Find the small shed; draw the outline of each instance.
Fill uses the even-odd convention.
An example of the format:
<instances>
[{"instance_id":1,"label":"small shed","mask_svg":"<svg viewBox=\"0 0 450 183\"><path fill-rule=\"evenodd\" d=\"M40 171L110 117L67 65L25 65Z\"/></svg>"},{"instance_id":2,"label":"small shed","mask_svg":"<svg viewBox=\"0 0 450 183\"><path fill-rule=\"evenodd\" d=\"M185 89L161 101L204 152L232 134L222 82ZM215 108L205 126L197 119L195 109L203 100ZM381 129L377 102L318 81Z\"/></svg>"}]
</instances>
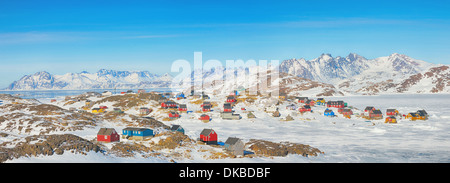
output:
<instances>
[{"instance_id":1,"label":"small shed","mask_svg":"<svg viewBox=\"0 0 450 183\"><path fill-rule=\"evenodd\" d=\"M241 139L234 137L229 137L226 141L224 145L225 150L229 152L234 155L238 155L243 156L244 154L244 148L245 146Z\"/></svg>"},{"instance_id":2,"label":"small shed","mask_svg":"<svg viewBox=\"0 0 450 183\"><path fill-rule=\"evenodd\" d=\"M218 135L217 134L213 129L203 129L201 133L200 134L200 141L205 142L207 144L217 144Z\"/></svg>"},{"instance_id":3,"label":"small shed","mask_svg":"<svg viewBox=\"0 0 450 183\"><path fill-rule=\"evenodd\" d=\"M202 106L202 110L203 112L207 112L211 111L211 106L207 105L208 106L203 105L205 106Z\"/></svg>"},{"instance_id":4,"label":"small shed","mask_svg":"<svg viewBox=\"0 0 450 183\"><path fill-rule=\"evenodd\" d=\"M116 132L114 128L100 128L100 129L97 134L97 141L100 142L116 142L120 141L120 135Z\"/></svg>"},{"instance_id":5,"label":"small shed","mask_svg":"<svg viewBox=\"0 0 450 183\"><path fill-rule=\"evenodd\" d=\"M228 96L226 102L231 103L233 103L237 101L235 97L233 96Z\"/></svg>"}]
</instances>

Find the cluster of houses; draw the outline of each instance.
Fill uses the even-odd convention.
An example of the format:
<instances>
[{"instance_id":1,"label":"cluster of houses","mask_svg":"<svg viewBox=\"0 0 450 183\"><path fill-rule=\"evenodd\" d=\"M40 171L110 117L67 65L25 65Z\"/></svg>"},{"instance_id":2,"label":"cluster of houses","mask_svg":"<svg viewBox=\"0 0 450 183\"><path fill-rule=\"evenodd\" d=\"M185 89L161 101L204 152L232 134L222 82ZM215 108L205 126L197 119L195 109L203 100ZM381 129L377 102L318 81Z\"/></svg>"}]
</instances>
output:
<instances>
[{"instance_id":1,"label":"cluster of houses","mask_svg":"<svg viewBox=\"0 0 450 183\"><path fill-rule=\"evenodd\" d=\"M347 103L343 101L327 101L326 104L324 98L319 98L315 101L306 97L296 97L296 102L305 104L297 109L302 113L307 112L311 112L311 106L318 105L326 105L327 108L324 112L324 116L335 117L336 115L334 111L330 108L336 108L338 113L342 114L344 117L349 118L354 114L352 108L348 107ZM362 117L366 119L374 120L378 120L383 119L383 113L378 109L372 106L367 106L364 110ZM416 112L411 112L406 115L402 115L405 119L416 120L424 120L428 119L428 115L425 110L419 110ZM386 114L385 123L396 123L398 118L402 117L398 110L394 109L387 109ZM291 109L295 110L296 106L293 104L286 106L287 109Z\"/></svg>"},{"instance_id":2,"label":"cluster of houses","mask_svg":"<svg viewBox=\"0 0 450 183\"><path fill-rule=\"evenodd\" d=\"M121 138L123 139L143 141L153 137L154 133L152 129L146 128L129 127L122 129L122 133L123 134L119 135L114 128L100 128L97 134L97 142L104 142L108 143L113 142L119 142ZM230 137L225 141L224 146L225 150L229 152L234 155L239 155L244 156L244 144L242 140L238 138L234 137ZM203 129L200 133L198 140L206 144L211 145L218 145L218 136L216 132L212 129ZM169 129L174 132L179 132L184 134L184 129L179 125L171 125L173 126Z\"/></svg>"}]
</instances>

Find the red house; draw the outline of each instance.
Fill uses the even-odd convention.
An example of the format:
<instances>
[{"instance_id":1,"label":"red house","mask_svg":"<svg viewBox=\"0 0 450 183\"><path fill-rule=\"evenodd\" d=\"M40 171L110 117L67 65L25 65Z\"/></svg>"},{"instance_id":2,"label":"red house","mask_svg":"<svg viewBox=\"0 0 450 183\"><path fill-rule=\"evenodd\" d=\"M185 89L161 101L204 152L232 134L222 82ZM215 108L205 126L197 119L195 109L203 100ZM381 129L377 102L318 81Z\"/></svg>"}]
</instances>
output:
<instances>
[{"instance_id":1,"label":"red house","mask_svg":"<svg viewBox=\"0 0 450 183\"><path fill-rule=\"evenodd\" d=\"M175 102L171 101L165 101L167 102L162 102L161 105L162 108L176 108L177 106L177 104Z\"/></svg>"},{"instance_id":2,"label":"red house","mask_svg":"<svg viewBox=\"0 0 450 183\"><path fill-rule=\"evenodd\" d=\"M232 107L230 103L226 103L224 104L224 108L223 112L232 112Z\"/></svg>"},{"instance_id":3,"label":"red house","mask_svg":"<svg viewBox=\"0 0 450 183\"><path fill-rule=\"evenodd\" d=\"M97 141L102 142L116 142L120 141L120 135L116 132L114 128L101 128L97 134Z\"/></svg>"},{"instance_id":4,"label":"red house","mask_svg":"<svg viewBox=\"0 0 450 183\"><path fill-rule=\"evenodd\" d=\"M398 111L395 109L387 109L386 111L386 115L389 116L394 116L398 115Z\"/></svg>"},{"instance_id":5,"label":"red house","mask_svg":"<svg viewBox=\"0 0 450 183\"><path fill-rule=\"evenodd\" d=\"M296 99L297 99L299 103L305 103L306 101L307 99L308 101L308 97L296 97Z\"/></svg>"},{"instance_id":6,"label":"red house","mask_svg":"<svg viewBox=\"0 0 450 183\"><path fill-rule=\"evenodd\" d=\"M180 104L178 110L181 112L186 112L187 111L187 107L186 104Z\"/></svg>"},{"instance_id":7,"label":"red house","mask_svg":"<svg viewBox=\"0 0 450 183\"><path fill-rule=\"evenodd\" d=\"M211 106L203 106L202 109L203 112L207 112L211 111Z\"/></svg>"},{"instance_id":8,"label":"red house","mask_svg":"<svg viewBox=\"0 0 450 183\"><path fill-rule=\"evenodd\" d=\"M109 107L105 106L99 106L100 109L107 109Z\"/></svg>"},{"instance_id":9,"label":"red house","mask_svg":"<svg viewBox=\"0 0 450 183\"><path fill-rule=\"evenodd\" d=\"M172 119L179 118L180 116L178 112L170 112L169 114L169 118Z\"/></svg>"},{"instance_id":10,"label":"red house","mask_svg":"<svg viewBox=\"0 0 450 183\"><path fill-rule=\"evenodd\" d=\"M231 103L233 103L237 101L235 97L233 96L228 96L226 102Z\"/></svg>"},{"instance_id":11,"label":"red house","mask_svg":"<svg viewBox=\"0 0 450 183\"><path fill-rule=\"evenodd\" d=\"M210 119L211 119L209 115L203 114L202 114L199 119L200 120L206 122L210 121Z\"/></svg>"},{"instance_id":12,"label":"red house","mask_svg":"<svg viewBox=\"0 0 450 183\"><path fill-rule=\"evenodd\" d=\"M207 144L217 144L217 133L212 129L203 129L201 133L200 134L200 141L205 142Z\"/></svg>"},{"instance_id":13,"label":"red house","mask_svg":"<svg viewBox=\"0 0 450 183\"><path fill-rule=\"evenodd\" d=\"M309 105L305 105L299 108L299 112L303 112L301 113L305 112L309 112L307 111L311 112L311 109Z\"/></svg>"},{"instance_id":14,"label":"red house","mask_svg":"<svg viewBox=\"0 0 450 183\"><path fill-rule=\"evenodd\" d=\"M343 115L353 115L353 113L351 109L343 109L342 112Z\"/></svg>"}]
</instances>

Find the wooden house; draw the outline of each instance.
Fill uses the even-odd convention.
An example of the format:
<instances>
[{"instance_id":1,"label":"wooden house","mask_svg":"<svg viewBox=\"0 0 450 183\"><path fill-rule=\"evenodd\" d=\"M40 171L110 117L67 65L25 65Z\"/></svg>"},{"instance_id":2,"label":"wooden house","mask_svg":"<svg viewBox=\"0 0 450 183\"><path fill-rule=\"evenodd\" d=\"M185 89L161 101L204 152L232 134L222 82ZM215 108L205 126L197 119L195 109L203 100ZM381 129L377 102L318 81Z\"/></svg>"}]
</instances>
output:
<instances>
[{"instance_id":1,"label":"wooden house","mask_svg":"<svg viewBox=\"0 0 450 183\"><path fill-rule=\"evenodd\" d=\"M327 103L327 107L343 108L345 107L345 105L344 101L328 101Z\"/></svg>"},{"instance_id":2,"label":"wooden house","mask_svg":"<svg viewBox=\"0 0 450 183\"><path fill-rule=\"evenodd\" d=\"M140 115L147 115L151 112L149 108L145 107L141 107L139 110Z\"/></svg>"},{"instance_id":3,"label":"wooden house","mask_svg":"<svg viewBox=\"0 0 450 183\"><path fill-rule=\"evenodd\" d=\"M178 111L183 112L187 112L187 105L185 104L180 104L178 108Z\"/></svg>"},{"instance_id":4,"label":"wooden house","mask_svg":"<svg viewBox=\"0 0 450 183\"><path fill-rule=\"evenodd\" d=\"M226 103L223 105L224 109L223 112L232 112L232 108L231 103Z\"/></svg>"},{"instance_id":5,"label":"wooden house","mask_svg":"<svg viewBox=\"0 0 450 183\"><path fill-rule=\"evenodd\" d=\"M408 115L406 115L405 119L409 119L414 121L417 120L425 120L428 118L423 114L421 114L417 112L410 112L412 113L408 113Z\"/></svg>"},{"instance_id":6,"label":"wooden house","mask_svg":"<svg viewBox=\"0 0 450 183\"><path fill-rule=\"evenodd\" d=\"M209 115L203 114L202 114L199 119L200 120L204 122L209 122L211 119Z\"/></svg>"},{"instance_id":7,"label":"wooden house","mask_svg":"<svg viewBox=\"0 0 450 183\"><path fill-rule=\"evenodd\" d=\"M100 129L97 134L97 141L100 142L116 142L120 141L120 135L116 132L114 128L100 128Z\"/></svg>"},{"instance_id":8,"label":"wooden house","mask_svg":"<svg viewBox=\"0 0 450 183\"><path fill-rule=\"evenodd\" d=\"M184 134L185 132L185 130L179 125L172 125L171 129L169 130L176 132L180 132Z\"/></svg>"},{"instance_id":9,"label":"wooden house","mask_svg":"<svg viewBox=\"0 0 450 183\"><path fill-rule=\"evenodd\" d=\"M213 129L203 129L201 133L200 134L200 141L205 142L207 144L217 144L218 135L217 134Z\"/></svg>"},{"instance_id":10,"label":"wooden house","mask_svg":"<svg viewBox=\"0 0 450 183\"><path fill-rule=\"evenodd\" d=\"M326 103L324 99L325 98L317 98L316 103L316 105L325 105Z\"/></svg>"},{"instance_id":11,"label":"wooden house","mask_svg":"<svg viewBox=\"0 0 450 183\"><path fill-rule=\"evenodd\" d=\"M311 108L310 105L305 105L299 108L299 112L303 113L304 112L311 112Z\"/></svg>"},{"instance_id":12,"label":"wooden house","mask_svg":"<svg viewBox=\"0 0 450 183\"><path fill-rule=\"evenodd\" d=\"M387 109L386 111L386 115L389 116L395 116L399 115L399 112L395 109Z\"/></svg>"},{"instance_id":13,"label":"wooden house","mask_svg":"<svg viewBox=\"0 0 450 183\"><path fill-rule=\"evenodd\" d=\"M128 127L122 130L122 138L137 140L144 140L153 136L153 129L143 128Z\"/></svg>"},{"instance_id":14,"label":"wooden house","mask_svg":"<svg viewBox=\"0 0 450 183\"><path fill-rule=\"evenodd\" d=\"M92 111L92 113L97 114L105 112L105 110L101 108L93 108Z\"/></svg>"},{"instance_id":15,"label":"wooden house","mask_svg":"<svg viewBox=\"0 0 450 183\"><path fill-rule=\"evenodd\" d=\"M207 112L211 111L211 106L209 105L205 105L207 106L202 106L202 110L203 112Z\"/></svg>"},{"instance_id":16,"label":"wooden house","mask_svg":"<svg viewBox=\"0 0 450 183\"><path fill-rule=\"evenodd\" d=\"M105 109L109 109L108 108L107 106L99 106L99 108L107 110Z\"/></svg>"},{"instance_id":17,"label":"wooden house","mask_svg":"<svg viewBox=\"0 0 450 183\"><path fill-rule=\"evenodd\" d=\"M176 95L177 100L178 99L185 99L186 98L183 92Z\"/></svg>"},{"instance_id":18,"label":"wooden house","mask_svg":"<svg viewBox=\"0 0 450 183\"><path fill-rule=\"evenodd\" d=\"M385 123L397 123L397 121L395 117L393 116L388 116L387 118L386 116Z\"/></svg>"},{"instance_id":19,"label":"wooden house","mask_svg":"<svg viewBox=\"0 0 450 183\"><path fill-rule=\"evenodd\" d=\"M203 102L204 103L200 106L202 107L207 106L213 107L212 106L211 102L208 102L207 101Z\"/></svg>"},{"instance_id":20,"label":"wooden house","mask_svg":"<svg viewBox=\"0 0 450 183\"><path fill-rule=\"evenodd\" d=\"M296 97L296 98L299 104L300 103L305 103L306 101L307 99L308 101L308 97Z\"/></svg>"},{"instance_id":21,"label":"wooden house","mask_svg":"<svg viewBox=\"0 0 450 183\"><path fill-rule=\"evenodd\" d=\"M172 111L171 113L170 111L168 115L170 119L175 119L180 118L180 116L178 112L176 112Z\"/></svg>"},{"instance_id":22,"label":"wooden house","mask_svg":"<svg viewBox=\"0 0 450 183\"><path fill-rule=\"evenodd\" d=\"M138 89L138 94L145 93L146 93L146 90L144 89Z\"/></svg>"},{"instance_id":23,"label":"wooden house","mask_svg":"<svg viewBox=\"0 0 450 183\"><path fill-rule=\"evenodd\" d=\"M222 112L221 115L222 119L229 120L240 120L241 118L240 114L235 114L231 112Z\"/></svg>"},{"instance_id":24,"label":"wooden house","mask_svg":"<svg viewBox=\"0 0 450 183\"><path fill-rule=\"evenodd\" d=\"M324 112L324 116L333 117L335 116L334 112L331 110L327 108Z\"/></svg>"},{"instance_id":25,"label":"wooden house","mask_svg":"<svg viewBox=\"0 0 450 183\"><path fill-rule=\"evenodd\" d=\"M161 103L161 107L166 109L169 108L177 108L177 104L175 102L168 100L170 101L166 101Z\"/></svg>"},{"instance_id":26,"label":"wooden house","mask_svg":"<svg viewBox=\"0 0 450 183\"><path fill-rule=\"evenodd\" d=\"M371 112L369 112L369 118L372 119L382 119L383 117L382 112L379 110L374 110Z\"/></svg>"},{"instance_id":27,"label":"wooden house","mask_svg":"<svg viewBox=\"0 0 450 183\"><path fill-rule=\"evenodd\" d=\"M245 145L244 145L243 141L238 138L234 137L229 137L225 142L224 146L225 150L231 153L232 154L237 156L238 155L243 156L244 154L244 149Z\"/></svg>"},{"instance_id":28,"label":"wooden house","mask_svg":"<svg viewBox=\"0 0 450 183\"><path fill-rule=\"evenodd\" d=\"M316 105L315 104L315 101L311 99L309 99L305 101L305 104L312 106Z\"/></svg>"},{"instance_id":29,"label":"wooden house","mask_svg":"<svg viewBox=\"0 0 450 183\"><path fill-rule=\"evenodd\" d=\"M347 109L343 109L341 114L346 115L353 115L353 111L351 109L345 108Z\"/></svg>"},{"instance_id":30,"label":"wooden house","mask_svg":"<svg viewBox=\"0 0 450 183\"><path fill-rule=\"evenodd\" d=\"M233 96L228 96L226 102L231 103L233 103L237 101L235 97Z\"/></svg>"},{"instance_id":31,"label":"wooden house","mask_svg":"<svg viewBox=\"0 0 450 183\"><path fill-rule=\"evenodd\" d=\"M57 102L57 100L55 99L51 99L51 103Z\"/></svg>"}]
</instances>

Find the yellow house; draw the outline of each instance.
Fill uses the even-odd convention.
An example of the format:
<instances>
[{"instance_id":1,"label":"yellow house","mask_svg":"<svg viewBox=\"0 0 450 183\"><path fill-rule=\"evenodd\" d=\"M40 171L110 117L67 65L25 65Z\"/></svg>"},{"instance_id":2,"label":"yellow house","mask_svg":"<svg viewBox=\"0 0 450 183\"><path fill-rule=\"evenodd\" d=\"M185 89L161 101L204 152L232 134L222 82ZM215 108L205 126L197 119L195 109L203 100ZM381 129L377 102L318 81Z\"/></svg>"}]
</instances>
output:
<instances>
[{"instance_id":1,"label":"yellow house","mask_svg":"<svg viewBox=\"0 0 450 183\"><path fill-rule=\"evenodd\" d=\"M316 103L320 102L321 103L325 103L325 102L324 98L317 98Z\"/></svg>"},{"instance_id":2,"label":"yellow house","mask_svg":"<svg viewBox=\"0 0 450 183\"><path fill-rule=\"evenodd\" d=\"M106 111L102 108L93 108L92 111L92 113L96 114L105 112Z\"/></svg>"},{"instance_id":3,"label":"yellow house","mask_svg":"<svg viewBox=\"0 0 450 183\"><path fill-rule=\"evenodd\" d=\"M405 118L407 119L414 120L412 121L417 120L426 120L426 117L424 116L422 116L417 113L408 113Z\"/></svg>"}]
</instances>

